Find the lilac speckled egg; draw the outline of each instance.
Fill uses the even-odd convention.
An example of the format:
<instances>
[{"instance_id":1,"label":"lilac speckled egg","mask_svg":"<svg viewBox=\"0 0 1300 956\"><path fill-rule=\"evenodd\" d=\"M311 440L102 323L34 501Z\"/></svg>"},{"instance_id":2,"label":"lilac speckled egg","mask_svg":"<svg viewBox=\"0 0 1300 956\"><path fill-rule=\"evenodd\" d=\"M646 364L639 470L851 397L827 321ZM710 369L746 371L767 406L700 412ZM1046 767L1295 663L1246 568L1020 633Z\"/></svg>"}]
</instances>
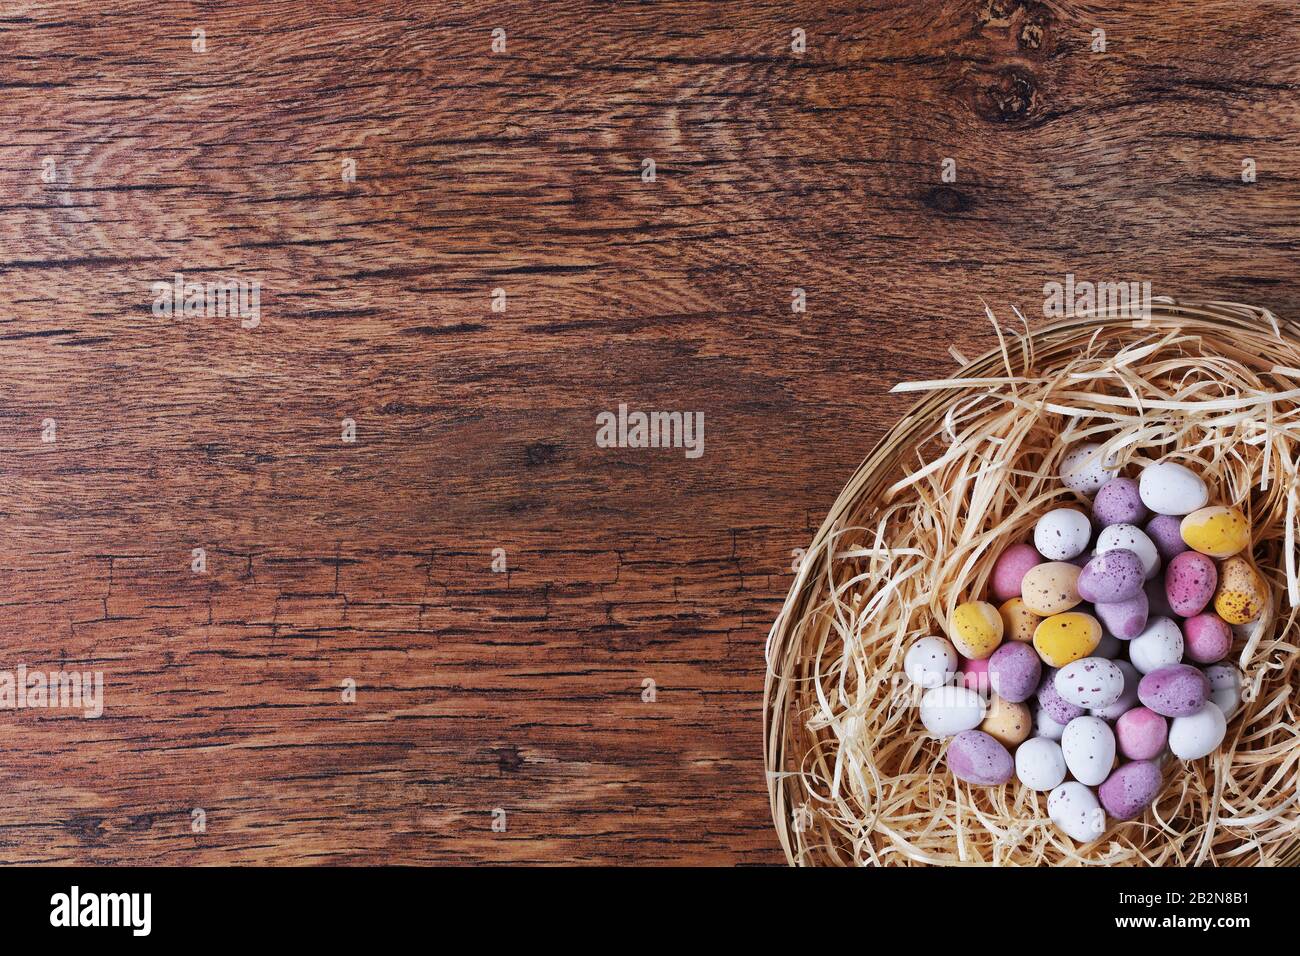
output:
<instances>
[{"instance_id":1,"label":"lilac speckled egg","mask_svg":"<svg viewBox=\"0 0 1300 956\"><path fill-rule=\"evenodd\" d=\"M1042 665L1039 657L1032 645L1018 642L1007 642L998 648L987 661L987 670L991 688L998 696L1007 701L1017 703L1025 701L1034 693L1040 682Z\"/></svg>"},{"instance_id":2,"label":"lilac speckled egg","mask_svg":"<svg viewBox=\"0 0 1300 956\"><path fill-rule=\"evenodd\" d=\"M1080 595L1086 602L1115 603L1129 600L1142 592L1145 578L1145 571L1141 560L1137 554L1127 549L1113 549L1097 555L1090 560L1081 571L1076 586Z\"/></svg>"},{"instance_id":3,"label":"lilac speckled egg","mask_svg":"<svg viewBox=\"0 0 1300 956\"><path fill-rule=\"evenodd\" d=\"M1006 783L1014 775L1014 761L1006 748L989 734L974 729L958 733L950 742L947 753L947 765L957 779L976 785L994 786Z\"/></svg>"},{"instance_id":4,"label":"lilac speckled egg","mask_svg":"<svg viewBox=\"0 0 1300 956\"><path fill-rule=\"evenodd\" d=\"M1208 680L1203 672L1193 666L1184 664L1174 664L1148 672L1140 681L1138 691L1139 699L1144 706L1160 715L1173 718L1190 716L1200 711L1209 698L1211 689Z\"/></svg>"},{"instance_id":5,"label":"lilac speckled egg","mask_svg":"<svg viewBox=\"0 0 1300 956\"><path fill-rule=\"evenodd\" d=\"M1137 524L1145 519L1149 513L1141 499L1138 483L1132 479L1118 477L1108 480L1098 491L1093 502L1093 517L1099 526L1104 527L1120 523Z\"/></svg>"},{"instance_id":6,"label":"lilac speckled egg","mask_svg":"<svg viewBox=\"0 0 1300 956\"><path fill-rule=\"evenodd\" d=\"M1148 580L1144 589L1148 600L1148 610L1149 616L1160 616L1169 617L1174 615L1174 611L1169 605L1167 596L1165 592L1165 583L1162 576Z\"/></svg>"},{"instance_id":7,"label":"lilac speckled egg","mask_svg":"<svg viewBox=\"0 0 1300 956\"><path fill-rule=\"evenodd\" d=\"M1181 518L1170 515L1156 515L1145 525L1145 531L1166 564L1179 554L1190 549L1181 536Z\"/></svg>"},{"instance_id":8,"label":"lilac speckled egg","mask_svg":"<svg viewBox=\"0 0 1300 956\"><path fill-rule=\"evenodd\" d=\"M1213 560L1205 555L1192 551L1186 551L1172 559L1166 570L1165 589L1168 602L1175 613L1184 617L1191 617L1201 613L1212 598L1218 583L1218 572Z\"/></svg>"},{"instance_id":9,"label":"lilac speckled egg","mask_svg":"<svg viewBox=\"0 0 1300 956\"><path fill-rule=\"evenodd\" d=\"M1116 723L1116 734L1119 751L1125 757L1132 760L1153 760L1164 748L1167 740L1168 726L1166 718L1145 707L1138 706L1122 714Z\"/></svg>"},{"instance_id":10,"label":"lilac speckled egg","mask_svg":"<svg viewBox=\"0 0 1300 956\"><path fill-rule=\"evenodd\" d=\"M1140 590L1136 595L1125 601L1113 603L1097 603L1094 607L1096 617L1101 621L1107 632L1122 640L1130 640L1140 634L1145 627L1149 616L1149 604L1146 590Z\"/></svg>"},{"instance_id":11,"label":"lilac speckled egg","mask_svg":"<svg viewBox=\"0 0 1300 956\"><path fill-rule=\"evenodd\" d=\"M988 659L968 659L963 657L959 667L958 680L963 686L984 696L988 695L989 688L988 675Z\"/></svg>"},{"instance_id":12,"label":"lilac speckled egg","mask_svg":"<svg viewBox=\"0 0 1300 956\"><path fill-rule=\"evenodd\" d=\"M1001 553L994 564L991 576L991 591L999 604L1020 595L1023 577L1031 568L1043 562L1043 558L1031 544L1021 543L1010 546Z\"/></svg>"},{"instance_id":13,"label":"lilac speckled egg","mask_svg":"<svg viewBox=\"0 0 1300 956\"><path fill-rule=\"evenodd\" d=\"M1085 714L1085 709L1077 706L1062 698L1056 689L1054 680L1058 669L1046 668L1036 694L1040 709L1055 722L1062 725L1068 725L1070 721Z\"/></svg>"},{"instance_id":14,"label":"lilac speckled egg","mask_svg":"<svg viewBox=\"0 0 1300 956\"><path fill-rule=\"evenodd\" d=\"M1158 766L1150 761L1142 760L1127 763L1115 769L1099 787L1098 794L1102 805L1112 818L1122 821L1136 818L1158 795L1161 785L1161 774Z\"/></svg>"},{"instance_id":15,"label":"lilac speckled egg","mask_svg":"<svg viewBox=\"0 0 1300 956\"><path fill-rule=\"evenodd\" d=\"M1189 618L1183 625L1186 656L1197 663L1206 664L1216 663L1226 657L1232 645L1232 634L1230 626L1213 612L1206 612Z\"/></svg>"}]
</instances>

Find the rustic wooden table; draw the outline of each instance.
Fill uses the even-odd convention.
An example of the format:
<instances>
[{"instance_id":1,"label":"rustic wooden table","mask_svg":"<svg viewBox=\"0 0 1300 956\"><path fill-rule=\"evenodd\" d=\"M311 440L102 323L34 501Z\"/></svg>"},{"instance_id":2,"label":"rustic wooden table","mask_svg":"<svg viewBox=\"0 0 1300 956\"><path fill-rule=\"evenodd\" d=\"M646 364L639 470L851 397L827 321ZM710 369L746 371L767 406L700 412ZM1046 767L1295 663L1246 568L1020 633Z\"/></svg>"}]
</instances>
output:
<instances>
[{"instance_id":1,"label":"rustic wooden table","mask_svg":"<svg viewBox=\"0 0 1300 956\"><path fill-rule=\"evenodd\" d=\"M945 374L993 340L980 302L1042 322L1044 283L1077 278L1152 282L1154 292L1252 301L1294 316L1300 206L1300 22L1293 1L1210 0L1180 7L975 2L469 3L130 3L8 3L0 14L0 615L3 670L103 672L101 718L11 692L0 720L0 861L110 863L779 863L759 754L764 635L792 579L791 564L853 468L907 404L886 391L899 378ZM597 415L629 409L704 413L705 449L598 447ZM225 314L155 316L155 282L260 282L257 326Z\"/></svg>"}]
</instances>

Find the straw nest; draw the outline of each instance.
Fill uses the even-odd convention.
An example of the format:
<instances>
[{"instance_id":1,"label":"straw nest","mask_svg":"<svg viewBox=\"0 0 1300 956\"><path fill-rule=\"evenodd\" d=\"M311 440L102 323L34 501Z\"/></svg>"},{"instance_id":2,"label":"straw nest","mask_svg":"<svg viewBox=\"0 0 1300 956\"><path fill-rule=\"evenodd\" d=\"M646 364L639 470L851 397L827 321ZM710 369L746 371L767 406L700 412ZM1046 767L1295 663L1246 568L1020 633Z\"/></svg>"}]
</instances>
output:
<instances>
[{"instance_id":1,"label":"straw nest","mask_svg":"<svg viewBox=\"0 0 1300 956\"><path fill-rule=\"evenodd\" d=\"M1267 865L1300 861L1300 754L1296 617L1300 602L1295 556L1300 438L1300 327L1259 309L1228 303L1155 300L1149 319L1077 318L1029 333L998 332L1000 347L964 367L957 379L900 384L895 390L927 393L861 464L815 535L769 637L765 709L766 766L774 821L790 862L805 865ZM1195 762L1166 761L1163 788L1153 807L1131 823L1114 823L1092 844L1078 846L1047 820L1046 797L1018 784L984 789L957 783L944 767L942 743L926 735L901 667L905 649L919 636L939 633L956 603L983 595L993 561L1004 545L1028 538L1038 515L1075 497L1057 478L1061 458L1071 445L1099 441L1127 467L1170 456L1198 470L1210 486L1212 502L1238 505L1253 522L1255 563L1273 588L1273 603L1262 618L1239 631L1229 659L1242 670L1244 699L1218 752Z\"/></svg>"}]
</instances>

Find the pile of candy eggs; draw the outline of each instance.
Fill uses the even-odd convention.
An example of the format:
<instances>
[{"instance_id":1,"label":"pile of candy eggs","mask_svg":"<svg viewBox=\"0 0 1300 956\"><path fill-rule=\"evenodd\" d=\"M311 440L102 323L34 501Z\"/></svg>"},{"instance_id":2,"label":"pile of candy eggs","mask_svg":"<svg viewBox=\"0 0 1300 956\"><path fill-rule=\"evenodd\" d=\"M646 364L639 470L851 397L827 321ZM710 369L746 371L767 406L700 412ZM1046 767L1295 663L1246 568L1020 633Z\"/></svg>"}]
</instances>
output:
<instances>
[{"instance_id":1,"label":"pile of candy eggs","mask_svg":"<svg viewBox=\"0 0 1300 956\"><path fill-rule=\"evenodd\" d=\"M1012 544L995 559L987 600L972 600L954 607L945 636L922 637L909 647L903 664L907 678L921 689L920 717L929 733L948 740L945 762L957 779L977 786L1001 786L1016 777L1023 786L1047 794L1048 817L1068 836L1086 844L1104 833L1107 816L1120 822L1138 817L1160 792L1165 761L1201 759L1219 748L1241 699L1240 673L1226 661L1235 637L1267 610L1270 590L1250 559L1251 527L1237 507L1209 503L1208 486L1194 470L1168 459L1146 465L1136 479L1121 476L1095 443L1074 448L1064 457L1059 478L1089 510L1060 505L1040 516L1032 541Z\"/></svg>"}]
</instances>

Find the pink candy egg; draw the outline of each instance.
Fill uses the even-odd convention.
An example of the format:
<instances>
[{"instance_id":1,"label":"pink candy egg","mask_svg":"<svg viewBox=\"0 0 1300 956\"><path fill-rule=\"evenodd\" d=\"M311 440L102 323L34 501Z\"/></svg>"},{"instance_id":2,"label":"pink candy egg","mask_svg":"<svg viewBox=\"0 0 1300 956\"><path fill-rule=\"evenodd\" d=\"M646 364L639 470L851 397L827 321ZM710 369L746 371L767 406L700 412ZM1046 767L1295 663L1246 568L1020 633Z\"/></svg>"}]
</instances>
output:
<instances>
[{"instance_id":1,"label":"pink candy egg","mask_svg":"<svg viewBox=\"0 0 1300 956\"><path fill-rule=\"evenodd\" d=\"M1183 625L1186 656L1197 663L1209 664L1221 661L1230 652L1232 641L1232 633L1228 624L1212 612L1206 612L1189 618Z\"/></svg>"},{"instance_id":2,"label":"pink candy egg","mask_svg":"<svg viewBox=\"0 0 1300 956\"><path fill-rule=\"evenodd\" d=\"M1135 707L1119 717L1115 729L1119 751L1126 757L1133 760L1149 760L1157 756L1163 749L1167 741L1168 725L1164 717L1145 707Z\"/></svg>"},{"instance_id":3,"label":"pink candy egg","mask_svg":"<svg viewBox=\"0 0 1300 956\"><path fill-rule=\"evenodd\" d=\"M991 577L991 590L998 603L1021 596L1022 579L1030 569L1044 561L1033 546L1026 543L1019 543L1005 549L994 564Z\"/></svg>"}]
</instances>

